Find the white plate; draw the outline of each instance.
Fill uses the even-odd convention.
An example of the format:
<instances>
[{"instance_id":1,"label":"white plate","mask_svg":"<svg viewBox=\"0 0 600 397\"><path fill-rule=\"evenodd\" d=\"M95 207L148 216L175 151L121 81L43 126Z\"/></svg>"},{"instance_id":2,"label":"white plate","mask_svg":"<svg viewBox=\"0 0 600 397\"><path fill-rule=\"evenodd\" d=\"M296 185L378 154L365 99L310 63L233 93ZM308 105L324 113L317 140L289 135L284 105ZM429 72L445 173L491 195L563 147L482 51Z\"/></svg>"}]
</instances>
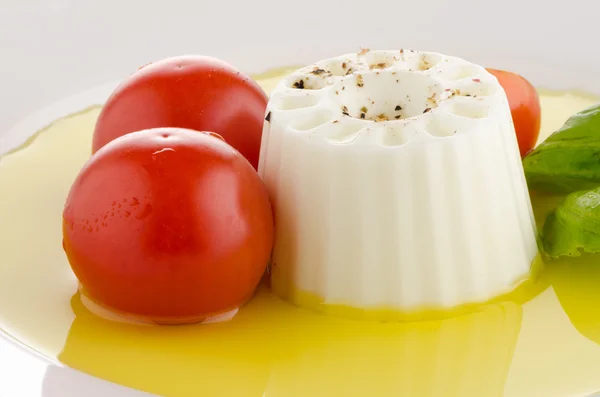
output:
<instances>
[{"instance_id":1,"label":"white plate","mask_svg":"<svg viewBox=\"0 0 600 397\"><path fill-rule=\"evenodd\" d=\"M291 2L272 0L197 2L182 0L159 1L75 0L22 0L3 3L0 15L0 106L0 154L23 142L38 126L18 122L54 103L52 110L42 110L36 121L42 124L59 114L87 105L75 99L63 100L94 87L103 86L91 94L100 101L109 93L115 81L146 62L173 55L199 53L220 57L248 72L259 72L272 67L309 62L365 47L383 49L404 47L428 50L461 56L473 62L509 69L526 75L534 84L554 89L580 89L600 94L600 79L597 74L600 53L594 49L597 32L597 2L593 0L573 0L552 4L535 0L505 0L498 2L475 0L436 0L413 2L398 1L310 0ZM131 397L147 395L96 379L46 360L4 334L0 334L0 397L46 397L95 396Z\"/></svg>"}]
</instances>

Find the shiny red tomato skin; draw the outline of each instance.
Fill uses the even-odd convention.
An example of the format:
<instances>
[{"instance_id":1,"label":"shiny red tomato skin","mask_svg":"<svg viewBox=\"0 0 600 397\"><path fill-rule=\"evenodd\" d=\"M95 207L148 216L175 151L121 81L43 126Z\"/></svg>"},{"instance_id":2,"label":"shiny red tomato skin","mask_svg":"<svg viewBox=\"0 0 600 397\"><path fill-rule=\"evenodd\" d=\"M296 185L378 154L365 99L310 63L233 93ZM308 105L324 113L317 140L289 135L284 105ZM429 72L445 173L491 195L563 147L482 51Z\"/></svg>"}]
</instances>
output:
<instances>
[{"instance_id":1,"label":"shiny red tomato skin","mask_svg":"<svg viewBox=\"0 0 600 397\"><path fill-rule=\"evenodd\" d=\"M519 146L521 156L525 157L535 146L539 137L541 122L541 107L539 97L535 88L530 82L520 75L506 71L488 68L487 70L496 77L506 93L510 107Z\"/></svg>"},{"instance_id":2,"label":"shiny red tomato skin","mask_svg":"<svg viewBox=\"0 0 600 397\"><path fill-rule=\"evenodd\" d=\"M224 61L212 57L188 55L169 58L145 65L123 81L112 94L101 111L95 127L92 146L92 154L115 138L131 132L158 127L176 127L202 131L213 131L221 135L229 144L240 152L257 169L266 106L268 98L258 84L249 77Z\"/></svg>"},{"instance_id":3,"label":"shiny red tomato skin","mask_svg":"<svg viewBox=\"0 0 600 397\"><path fill-rule=\"evenodd\" d=\"M217 137L191 130L163 128L131 133L114 140L95 153L78 175L71 188L63 212L63 246L73 270L90 298L96 302L119 311L168 322L197 321L238 307L251 297L265 270L272 249L274 228L271 209L265 187L254 169L241 154Z\"/></svg>"}]
</instances>

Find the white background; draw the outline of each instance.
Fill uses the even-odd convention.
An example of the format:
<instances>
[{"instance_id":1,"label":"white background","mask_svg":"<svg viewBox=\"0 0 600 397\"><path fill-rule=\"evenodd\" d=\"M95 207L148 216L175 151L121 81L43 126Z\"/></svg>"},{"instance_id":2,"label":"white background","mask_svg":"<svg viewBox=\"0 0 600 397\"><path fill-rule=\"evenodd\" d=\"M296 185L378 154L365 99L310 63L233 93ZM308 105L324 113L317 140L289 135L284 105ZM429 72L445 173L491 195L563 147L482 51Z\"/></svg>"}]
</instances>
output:
<instances>
[{"instance_id":1,"label":"white background","mask_svg":"<svg viewBox=\"0 0 600 397\"><path fill-rule=\"evenodd\" d=\"M520 72L537 84L551 88L575 88L600 93L600 79L597 75L600 53L597 49L598 25L598 2L593 0L575 0L556 2L537 0L436 0L407 2L401 0L379 1L305 0L298 2L281 0L213 1L166 0L161 1L125 0L0 0L0 138L18 122L36 110L79 92L125 76L144 63L164 57L186 53L202 53L220 57L248 72L258 72L271 67L309 62L365 47L376 49L411 48L443 52L463 57L475 62ZM117 393L115 386L61 367L51 365L0 336L0 397L71 397L140 396L144 394L126 390ZM12 129L23 140L26 129Z\"/></svg>"}]
</instances>

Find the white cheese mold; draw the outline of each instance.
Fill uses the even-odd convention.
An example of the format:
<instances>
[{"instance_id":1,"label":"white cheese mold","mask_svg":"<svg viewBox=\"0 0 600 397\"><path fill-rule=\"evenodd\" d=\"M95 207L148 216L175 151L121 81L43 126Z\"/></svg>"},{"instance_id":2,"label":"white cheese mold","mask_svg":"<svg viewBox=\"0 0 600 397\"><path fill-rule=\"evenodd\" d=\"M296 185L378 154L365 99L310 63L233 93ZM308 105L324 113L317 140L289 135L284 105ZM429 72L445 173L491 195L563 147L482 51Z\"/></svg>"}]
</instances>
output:
<instances>
[{"instance_id":1,"label":"white cheese mold","mask_svg":"<svg viewBox=\"0 0 600 397\"><path fill-rule=\"evenodd\" d=\"M268 188L276 216L276 237L271 270L274 292L299 304L304 299L362 309L389 309L405 311L444 308L485 301L508 292L527 277L537 250L535 226L507 98L497 80L482 67L458 58L427 52L395 50L391 51L363 51L321 61L290 74L272 93L265 122L259 171Z\"/></svg>"}]
</instances>

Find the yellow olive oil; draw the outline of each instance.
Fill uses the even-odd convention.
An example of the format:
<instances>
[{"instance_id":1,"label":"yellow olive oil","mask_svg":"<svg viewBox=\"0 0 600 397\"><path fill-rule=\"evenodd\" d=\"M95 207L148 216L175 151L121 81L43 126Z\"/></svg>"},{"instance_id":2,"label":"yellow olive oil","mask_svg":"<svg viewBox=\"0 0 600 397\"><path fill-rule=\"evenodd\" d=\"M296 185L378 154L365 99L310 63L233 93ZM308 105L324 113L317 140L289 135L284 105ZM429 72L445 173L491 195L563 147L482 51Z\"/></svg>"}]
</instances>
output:
<instances>
[{"instance_id":1,"label":"yellow olive oil","mask_svg":"<svg viewBox=\"0 0 600 397\"><path fill-rule=\"evenodd\" d=\"M230 321L204 325L158 326L110 321L92 314L82 303L76 283L61 246L61 217L64 201L76 174L90 155L92 129L101 107L92 107L53 123L20 148L0 159L0 328L25 344L55 360L98 377L163 396L333 397L374 396L463 397L526 396L561 397L587 395L600 390L600 257L590 256L548 263L535 278L520 287L517 293L434 320L406 322L359 320L336 315L335 309L331 316L299 308L274 296L266 286L261 286L253 299ZM594 98L578 94L540 91L543 113L542 138L559 127L570 115L598 101ZM257 77L267 93L288 69ZM536 197L534 203L539 220L555 202L551 198Z\"/></svg>"}]
</instances>

